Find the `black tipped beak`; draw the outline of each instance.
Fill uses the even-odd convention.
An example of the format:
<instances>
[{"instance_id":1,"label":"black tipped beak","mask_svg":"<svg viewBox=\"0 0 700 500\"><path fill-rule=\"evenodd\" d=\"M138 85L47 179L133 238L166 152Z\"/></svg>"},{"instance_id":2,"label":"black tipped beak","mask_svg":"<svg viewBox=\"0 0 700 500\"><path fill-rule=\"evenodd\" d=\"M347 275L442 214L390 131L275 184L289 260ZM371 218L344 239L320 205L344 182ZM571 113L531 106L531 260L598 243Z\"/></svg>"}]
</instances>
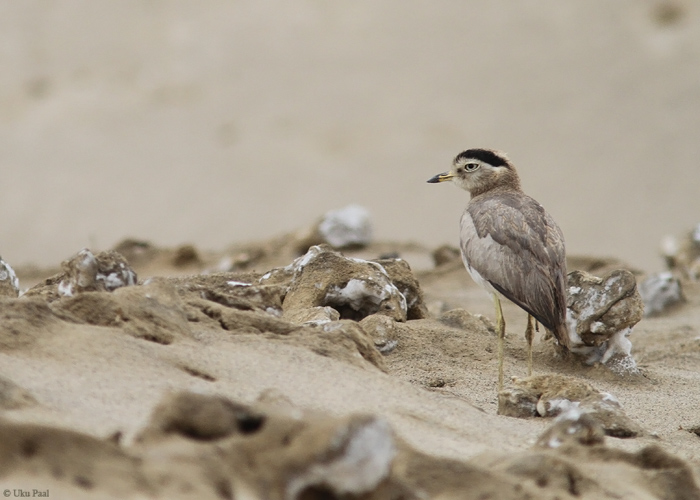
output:
<instances>
[{"instance_id":1,"label":"black tipped beak","mask_svg":"<svg viewBox=\"0 0 700 500\"><path fill-rule=\"evenodd\" d=\"M445 172L434 176L427 181L429 183L438 183L448 181L452 179L453 175L449 172Z\"/></svg>"}]
</instances>

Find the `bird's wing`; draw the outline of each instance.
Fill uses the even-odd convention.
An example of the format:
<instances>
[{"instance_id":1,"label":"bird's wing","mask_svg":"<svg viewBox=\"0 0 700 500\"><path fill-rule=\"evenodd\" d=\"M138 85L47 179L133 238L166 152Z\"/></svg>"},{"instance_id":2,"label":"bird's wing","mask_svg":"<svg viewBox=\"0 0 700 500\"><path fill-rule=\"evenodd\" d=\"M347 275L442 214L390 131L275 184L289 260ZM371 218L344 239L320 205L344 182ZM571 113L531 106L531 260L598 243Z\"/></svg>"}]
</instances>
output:
<instances>
[{"instance_id":1,"label":"bird's wing","mask_svg":"<svg viewBox=\"0 0 700 500\"><path fill-rule=\"evenodd\" d=\"M461 246L465 262L504 296L525 310L554 333L563 345L568 345L568 337L562 329L565 318L565 284L566 270L564 240L560 229L540 204L531 198L519 193L500 193L489 197L473 199L463 214L461 221Z\"/></svg>"}]
</instances>

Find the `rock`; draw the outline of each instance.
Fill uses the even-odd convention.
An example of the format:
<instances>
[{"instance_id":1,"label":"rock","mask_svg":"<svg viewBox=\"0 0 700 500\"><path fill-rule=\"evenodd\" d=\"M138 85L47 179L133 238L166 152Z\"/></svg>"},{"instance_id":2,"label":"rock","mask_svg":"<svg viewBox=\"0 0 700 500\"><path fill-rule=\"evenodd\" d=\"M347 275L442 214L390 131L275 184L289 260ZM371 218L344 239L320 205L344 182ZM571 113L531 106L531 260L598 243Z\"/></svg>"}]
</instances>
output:
<instances>
[{"instance_id":1,"label":"rock","mask_svg":"<svg viewBox=\"0 0 700 500\"><path fill-rule=\"evenodd\" d=\"M385 259L387 258L368 262L375 262L381 265L385 270L394 286L401 292L405 298L407 306L407 319L410 320L427 318L429 314L428 310L424 302L423 294L418 281L412 272L409 263L400 258Z\"/></svg>"},{"instance_id":2,"label":"rock","mask_svg":"<svg viewBox=\"0 0 700 500\"><path fill-rule=\"evenodd\" d=\"M303 325L321 325L333 321L338 321L340 318L340 314L334 309L328 306L323 307L315 307L304 309L297 309L289 312L285 317L290 322Z\"/></svg>"},{"instance_id":3,"label":"rock","mask_svg":"<svg viewBox=\"0 0 700 500\"><path fill-rule=\"evenodd\" d=\"M539 375L533 377L513 379L513 389L501 391L499 395L499 414L510 416L522 415L548 417L555 416L569 407L593 394L599 394L591 385L579 380L567 377L555 375ZM511 408L511 402L523 402L522 408Z\"/></svg>"},{"instance_id":4,"label":"rock","mask_svg":"<svg viewBox=\"0 0 700 500\"><path fill-rule=\"evenodd\" d=\"M58 294L62 296L72 296L79 293L91 291L105 291L109 292L124 286L135 285L137 281L137 275L131 268L125 258L113 250L98 253L96 257L88 248L82 250L73 258L62 263L64 275L58 286Z\"/></svg>"},{"instance_id":5,"label":"rock","mask_svg":"<svg viewBox=\"0 0 700 500\"><path fill-rule=\"evenodd\" d=\"M133 266L143 265L148 263L157 257L161 250L148 241L129 238L121 241L112 249L121 255L130 262Z\"/></svg>"},{"instance_id":6,"label":"rock","mask_svg":"<svg viewBox=\"0 0 700 500\"><path fill-rule=\"evenodd\" d=\"M175 289L164 280L155 280L147 285L120 288L113 293L106 293L85 291L72 296L64 297L51 303L50 306L55 315L64 320L69 322L119 328L129 335L162 344L170 344L178 338L192 337L185 306Z\"/></svg>"},{"instance_id":7,"label":"rock","mask_svg":"<svg viewBox=\"0 0 700 500\"><path fill-rule=\"evenodd\" d=\"M440 316L439 321L444 324L451 327L469 331L478 331L487 328L490 332L495 333L496 329L492 322L487 318L478 314L473 314L461 308L458 308L447 311Z\"/></svg>"},{"instance_id":8,"label":"rock","mask_svg":"<svg viewBox=\"0 0 700 500\"><path fill-rule=\"evenodd\" d=\"M497 461L492 461L491 473L505 472L518 483L519 488L511 495L468 496L472 499L480 498L537 499L638 499L693 500L700 497L700 490L694 478L693 467L687 462L675 456L656 445L646 446L634 452L623 451L617 447L606 447L594 442L586 447L572 440L565 440L557 447L539 447L525 451L512 451ZM488 457L478 456L478 464L488 463ZM575 425L570 427L576 434L587 430L578 430ZM532 493L523 493L529 484L533 489ZM466 498L457 495L449 498Z\"/></svg>"},{"instance_id":9,"label":"rock","mask_svg":"<svg viewBox=\"0 0 700 500\"><path fill-rule=\"evenodd\" d=\"M363 368L379 369L383 371L387 371L382 355L375 347L370 337L356 321L344 320L322 321L314 324L313 320L300 324L291 322L286 318L281 319L260 311L249 311L230 308L202 299L191 299L186 302L190 312L190 320L202 324L209 322L212 327L226 330L239 335L261 335L265 338L274 338L276 342L302 347L322 356L350 363ZM323 314L323 308L295 310L293 314L299 320L309 319L311 314ZM333 318L338 313L329 308Z\"/></svg>"},{"instance_id":10,"label":"rock","mask_svg":"<svg viewBox=\"0 0 700 500\"><path fill-rule=\"evenodd\" d=\"M259 283L263 285L277 285L284 286L286 290L291 286L292 282L303 270L306 265L320 254L332 250L326 245L316 245L309 247L305 254L294 259L291 264L283 267L278 267L269 271L259 278Z\"/></svg>"},{"instance_id":11,"label":"rock","mask_svg":"<svg viewBox=\"0 0 700 500\"><path fill-rule=\"evenodd\" d=\"M311 247L307 253L285 268L272 271L261 278L261 283L274 283L290 279L289 289L284 299L283 306L285 316L292 314L295 310L329 306L339 312L341 318L346 319L360 320L371 314L381 314L386 315L398 321L406 321L408 311L406 298L393 283L383 266L375 262L346 258L326 245Z\"/></svg>"},{"instance_id":12,"label":"rock","mask_svg":"<svg viewBox=\"0 0 700 500\"><path fill-rule=\"evenodd\" d=\"M309 308L330 306L337 310L342 318L360 320L369 315L377 313L388 315L399 321L410 319L421 319L429 315L418 280L414 276L407 262L399 258L383 259L372 261L345 257L326 245L310 247L306 254L296 259L288 266L271 270L260 278L259 283L266 285L280 285L288 288L284 303L285 317L295 308Z\"/></svg>"},{"instance_id":13,"label":"rock","mask_svg":"<svg viewBox=\"0 0 700 500\"><path fill-rule=\"evenodd\" d=\"M389 317L375 314L366 317L358 324L369 334L373 341L375 346L379 352L385 355L394 350L398 344L397 323Z\"/></svg>"},{"instance_id":14,"label":"rock","mask_svg":"<svg viewBox=\"0 0 700 500\"><path fill-rule=\"evenodd\" d=\"M509 417L520 418L528 418L538 416L537 409L537 404L540 396L532 392L522 390L504 389L498 395L498 414Z\"/></svg>"},{"instance_id":15,"label":"rock","mask_svg":"<svg viewBox=\"0 0 700 500\"><path fill-rule=\"evenodd\" d=\"M221 396L182 392L166 397L154 410L147 426L136 439L137 447L147 450L146 461L155 456L159 462L169 457L172 449L176 450L175 463L191 462L202 469L201 481L216 485L216 491L226 491L224 498L268 498L296 500L318 498L366 498L392 476L394 461L399 449L394 433L386 420L377 416L354 415L340 418L306 413L286 405L244 405ZM173 448L176 443L183 440L196 442L195 452L185 456L181 451L187 447ZM382 498L381 493L370 498Z\"/></svg>"},{"instance_id":16,"label":"rock","mask_svg":"<svg viewBox=\"0 0 700 500\"><path fill-rule=\"evenodd\" d=\"M372 239L372 227L370 215L368 210L358 205L350 205L341 209L330 211L325 214L318 226L318 231L324 241L336 249L352 247L362 247L368 245Z\"/></svg>"},{"instance_id":17,"label":"rock","mask_svg":"<svg viewBox=\"0 0 700 500\"><path fill-rule=\"evenodd\" d=\"M179 268L191 266L198 266L202 264L202 261L196 248L190 244L183 245L175 249L175 254L172 263L174 266Z\"/></svg>"},{"instance_id":18,"label":"rock","mask_svg":"<svg viewBox=\"0 0 700 500\"><path fill-rule=\"evenodd\" d=\"M556 375L541 375L521 379L515 378L513 382L514 388L504 390L499 393L499 403L498 414L520 418L538 417L551 417L571 411L571 415L581 412L586 413L601 425L606 435L617 437L636 437L643 433L640 426L627 417L616 398L608 393L600 392L588 383L572 378Z\"/></svg>"},{"instance_id":19,"label":"rock","mask_svg":"<svg viewBox=\"0 0 700 500\"><path fill-rule=\"evenodd\" d=\"M387 421L379 417L371 416L358 416L336 426L328 437L323 452L319 450L314 453L315 458L291 478L286 487L287 498L298 499L307 498L302 494L306 491L320 491L329 492L327 497L334 498L356 497L372 491L385 479L389 477L393 461L398 451L393 433Z\"/></svg>"},{"instance_id":20,"label":"rock","mask_svg":"<svg viewBox=\"0 0 700 500\"><path fill-rule=\"evenodd\" d=\"M241 269L245 269L250 267L260 260L267 256L265 249L258 247L249 247L251 248L242 249L224 257L221 258L215 267L216 270L222 272L229 272Z\"/></svg>"},{"instance_id":21,"label":"rock","mask_svg":"<svg viewBox=\"0 0 700 500\"><path fill-rule=\"evenodd\" d=\"M536 447L553 449L569 446L573 444L588 446L599 444L603 444L604 440L605 432L602 425L594 416L575 407L572 407L555 418L553 423L537 440Z\"/></svg>"},{"instance_id":22,"label":"rock","mask_svg":"<svg viewBox=\"0 0 700 500\"><path fill-rule=\"evenodd\" d=\"M269 313L257 310L242 310L222 305L218 303L203 299L190 299L186 301L188 308L188 319L193 322L209 323L213 326L229 331L239 333L262 333L267 332L277 335L287 335L302 328L301 326L279 318Z\"/></svg>"},{"instance_id":23,"label":"rock","mask_svg":"<svg viewBox=\"0 0 700 500\"><path fill-rule=\"evenodd\" d=\"M0 297L6 297L15 298L19 296L19 281L12 267L0 257Z\"/></svg>"},{"instance_id":24,"label":"rock","mask_svg":"<svg viewBox=\"0 0 700 500\"><path fill-rule=\"evenodd\" d=\"M700 279L700 223L680 238L675 237L670 235L663 238L661 244L661 252L669 269L679 271L684 278L697 281L696 280Z\"/></svg>"},{"instance_id":25,"label":"rock","mask_svg":"<svg viewBox=\"0 0 700 500\"><path fill-rule=\"evenodd\" d=\"M568 274L567 320L571 342L571 351L585 357L587 363L591 364L599 361L620 371L636 371L636 364L630 354L631 344L627 337L631 332L632 327L642 318L644 307L642 300L637 290L635 277L631 272L619 269L612 272L602 279L582 271L574 271Z\"/></svg>"},{"instance_id":26,"label":"rock","mask_svg":"<svg viewBox=\"0 0 700 500\"><path fill-rule=\"evenodd\" d=\"M179 392L174 394L166 396L153 411L150 422L146 430L136 440L140 442L162 438L172 434L195 440L208 441L220 439L236 434L249 434L257 431L264 425L265 417L246 406L233 402L222 396L215 396L199 394L188 392Z\"/></svg>"},{"instance_id":27,"label":"rock","mask_svg":"<svg viewBox=\"0 0 700 500\"><path fill-rule=\"evenodd\" d=\"M685 301L682 291L680 280L675 277L669 272L663 272L650 275L639 286L639 292L644 304L644 315L648 317L660 314L669 308L675 305Z\"/></svg>"},{"instance_id":28,"label":"rock","mask_svg":"<svg viewBox=\"0 0 700 500\"><path fill-rule=\"evenodd\" d=\"M598 345L622 329L634 326L641 318L643 309L640 296L636 290L636 280L632 274L623 270L617 270L602 278L580 271L575 271L569 274L568 281L567 319L576 335L581 338L572 337L573 344Z\"/></svg>"},{"instance_id":29,"label":"rock","mask_svg":"<svg viewBox=\"0 0 700 500\"><path fill-rule=\"evenodd\" d=\"M456 261L461 259L461 252L459 248L449 245L444 245L439 247L432 252L432 256L435 267L448 263Z\"/></svg>"},{"instance_id":30,"label":"rock","mask_svg":"<svg viewBox=\"0 0 700 500\"><path fill-rule=\"evenodd\" d=\"M113 249L125 258L137 273L143 275L162 275L167 268L169 274L181 275L186 272L190 273L203 272L206 266L214 266L214 256L218 257L220 261L224 261L220 253L202 251L192 244L184 244L174 247L160 247L148 241L129 238L118 243ZM220 271L227 271L232 270L224 266Z\"/></svg>"},{"instance_id":31,"label":"rock","mask_svg":"<svg viewBox=\"0 0 700 500\"><path fill-rule=\"evenodd\" d=\"M298 231L295 235L295 245L298 253L305 253L311 246L326 244L337 250L362 248L370 244L372 240L372 226L369 212L365 208L358 205L350 205L343 208L327 212L319 221L306 230Z\"/></svg>"},{"instance_id":32,"label":"rock","mask_svg":"<svg viewBox=\"0 0 700 500\"><path fill-rule=\"evenodd\" d=\"M259 275L251 273L227 273L206 274L183 277L167 278L168 282L175 286L184 299L199 298L218 303L225 306L242 310L256 310L265 312L279 317L282 312L282 300L286 292L287 287L282 285L262 285L258 283Z\"/></svg>"},{"instance_id":33,"label":"rock","mask_svg":"<svg viewBox=\"0 0 700 500\"><path fill-rule=\"evenodd\" d=\"M308 345L309 349L319 354L347 361L363 367L367 362L386 373L387 367L381 354L376 348L372 338L356 321L342 320L323 324L321 328L323 333L319 335L309 331L309 336L312 342Z\"/></svg>"},{"instance_id":34,"label":"rock","mask_svg":"<svg viewBox=\"0 0 700 500\"><path fill-rule=\"evenodd\" d=\"M73 430L42 424L0 418L0 470L2 474L2 483L9 486L15 477L22 478L30 477L38 489L32 492L34 497L66 498L120 498L140 496L136 491L145 493L150 486L143 469L143 460L122 449L113 439L103 439ZM134 493L125 495L125 491Z\"/></svg>"},{"instance_id":35,"label":"rock","mask_svg":"<svg viewBox=\"0 0 700 500\"><path fill-rule=\"evenodd\" d=\"M614 257L587 256L581 255L573 255L569 254L566 256L567 268L570 271L577 270L593 274L597 276L604 276L614 271L621 269L625 269L635 275L640 275L644 272L632 266L618 258Z\"/></svg>"}]
</instances>

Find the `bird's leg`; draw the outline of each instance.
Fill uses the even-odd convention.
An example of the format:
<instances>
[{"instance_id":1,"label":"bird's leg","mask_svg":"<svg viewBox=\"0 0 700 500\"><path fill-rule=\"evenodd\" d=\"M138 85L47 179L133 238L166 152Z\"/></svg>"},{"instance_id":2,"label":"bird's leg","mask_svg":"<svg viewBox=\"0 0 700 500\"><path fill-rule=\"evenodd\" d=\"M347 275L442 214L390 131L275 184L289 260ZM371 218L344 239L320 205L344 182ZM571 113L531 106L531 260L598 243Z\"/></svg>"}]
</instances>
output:
<instances>
[{"instance_id":1,"label":"bird's leg","mask_svg":"<svg viewBox=\"0 0 700 500\"><path fill-rule=\"evenodd\" d=\"M533 328L532 319L533 321L532 315L528 314L526 331L525 332L525 336L528 346L528 377L532 376L532 346L534 337L534 333L535 329Z\"/></svg>"},{"instance_id":2,"label":"bird's leg","mask_svg":"<svg viewBox=\"0 0 700 500\"><path fill-rule=\"evenodd\" d=\"M500 300L497 294L494 293L493 295L497 318L498 352L498 389L499 393L503 389L504 375L504 348L505 326L505 322L502 311Z\"/></svg>"}]
</instances>

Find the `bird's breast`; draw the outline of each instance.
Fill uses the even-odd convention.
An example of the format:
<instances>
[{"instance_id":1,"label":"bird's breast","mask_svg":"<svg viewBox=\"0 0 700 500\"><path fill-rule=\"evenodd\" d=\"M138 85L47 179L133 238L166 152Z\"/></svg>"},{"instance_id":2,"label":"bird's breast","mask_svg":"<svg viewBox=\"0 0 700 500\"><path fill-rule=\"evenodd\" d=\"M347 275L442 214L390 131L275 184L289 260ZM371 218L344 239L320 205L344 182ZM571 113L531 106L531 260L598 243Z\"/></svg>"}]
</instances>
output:
<instances>
[{"instance_id":1,"label":"bird's breast","mask_svg":"<svg viewBox=\"0 0 700 500\"><path fill-rule=\"evenodd\" d=\"M464 244L462 244L462 249L461 254L462 260L466 269L475 283L476 283L483 289L487 292L493 294L497 292L490 282L481 275L471 264L464 250Z\"/></svg>"}]
</instances>

